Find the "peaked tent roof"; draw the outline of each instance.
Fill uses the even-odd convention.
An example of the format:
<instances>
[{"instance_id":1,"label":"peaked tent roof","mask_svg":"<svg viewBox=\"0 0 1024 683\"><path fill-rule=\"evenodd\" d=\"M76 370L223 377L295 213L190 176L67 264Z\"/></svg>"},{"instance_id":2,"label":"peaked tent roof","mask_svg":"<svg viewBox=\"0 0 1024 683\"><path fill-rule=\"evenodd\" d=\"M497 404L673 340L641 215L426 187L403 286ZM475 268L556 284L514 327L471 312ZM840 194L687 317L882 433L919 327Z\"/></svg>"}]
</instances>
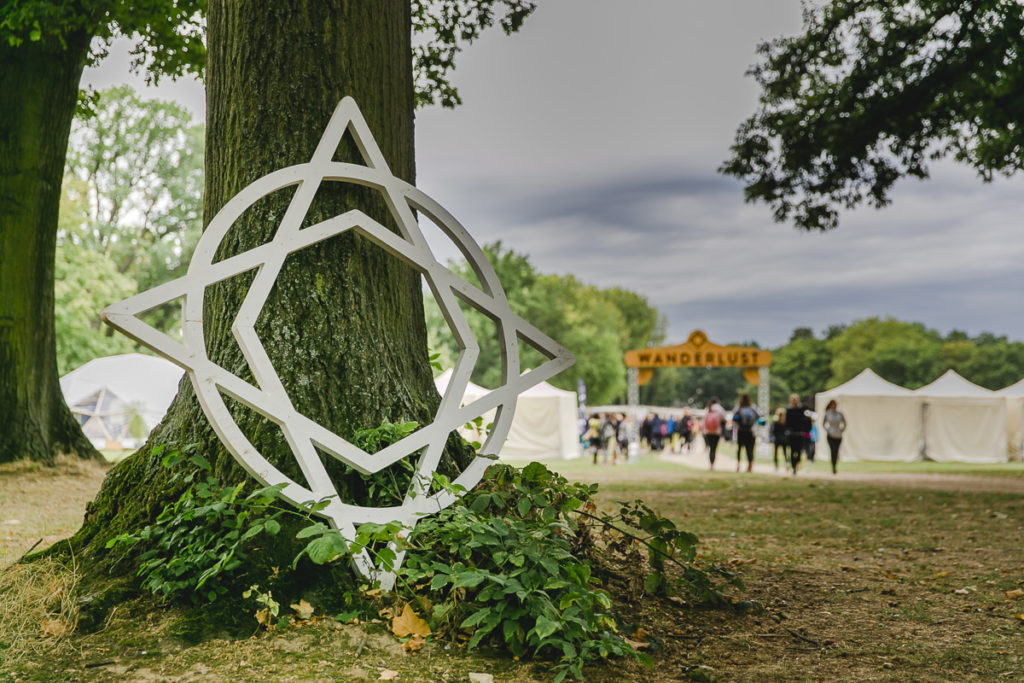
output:
<instances>
[{"instance_id":1,"label":"peaked tent roof","mask_svg":"<svg viewBox=\"0 0 1024 683\"><path fill-rule=\"evenodd\" d=\"M992 391L970 382L951 369L933 382L918 389L914 393L919 395L931 397L953 397L957 398L964 397L995 398L996 394Z\"/></svg>"},{"instance_id":2,"label":"peaked tent roof","mask_svg":"<svg viewBox=\"0 0 1024 683\"><path fill-rule=\"evenodd\" d=\"M576 392L560 389L544 381L522 392L522 396L568 396L576 397Z\"/></svg>"},{"instance_id":3,"label":"peaked tent roof","mask_svg":"<svg viewBox=\"0 0 1024 683\"><path fill-rule=\"evenodd\" d=\"M903 396L915 393L882 378L869 368L865 369L855 377L843 384L819 394L819 396L827 397L844 395L849 396Z\"/></svg>"},{"instance_id":4,"label":"peaked tent roof","mask_svg":"<svg viewBox=\"0 0 1024 683\"><path fill-rule=\"evenodd\" d=\"M135 353L131 353L95 359L60 378L60 386L67 402L73 404L93 394L100 388L105 387L126 402L140 402L144 404L146 412L164 414L177 392L178 384L184 372L181 368L166 359Z\"/></svg>"},{"instance_id":5,"label":"peaked tent roof","mask_svg":"<svg viewBox=\"0 0 1024 683\"><path fill-rule=\"evenodd\" d=\"M469 381L464 392L463 399L467 403L471 400L484 395L491 391L470 381ZM449 368L433 380L439 393L444 394L450 382L453 372L453 368Z\"/></svg>"},{"instance_id":6,"label":"peaked tent roof","mask_svg":"<svg viewBox=\"0 0 1024 683\"><path fill-rule=\"evenodd\" d=\"M1024 398L1024 378L1016 383L995 392L998 395L1010 398Z\"/></svg>"}]
</instances>

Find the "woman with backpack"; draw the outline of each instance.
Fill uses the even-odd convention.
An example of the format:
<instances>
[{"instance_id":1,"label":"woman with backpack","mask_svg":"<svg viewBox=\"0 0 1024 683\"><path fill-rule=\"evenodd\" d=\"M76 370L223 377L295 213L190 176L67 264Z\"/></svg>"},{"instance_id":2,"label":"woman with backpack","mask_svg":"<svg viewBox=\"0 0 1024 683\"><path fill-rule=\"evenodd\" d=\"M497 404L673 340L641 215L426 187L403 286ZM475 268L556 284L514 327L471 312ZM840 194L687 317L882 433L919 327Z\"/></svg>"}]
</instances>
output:
<instances>
[{"instance_id":1,"label":"woman with backpack","mask_svg":"<svg viewBox=\"0 0 1024 683\"><path fill-rule=\"evenodd\" d=\"M754 427L760 417L759 412L753 407L749 394L745 392L741 394L738 406L734 412L733 419L736 429L737 455L737 472L741 471L742 453L746 449L747 459L747 472L751 472L753 467L755 442Z\"/></svg>"},{"instance_id":2,"label":"woman with backpack","mask_svg":"<svg viewBox=\"0 0 1024 683\"><path fill-rule=\"evenodd\" d=\"M796 394L792 394L789 399L789 406L786 411L785 420L792 472L795 477L804 450L806 446L812 423L807 414L808 410L800 401L800 397Z\"/></svg>"},{"instance_id":3,"label":"woman with backpack","mask_svg":"<svg viewBox=\"0 0 1024 683\"><path fill-rule=\"evenodd\" d=\"M715 461L718 444L722 434L722 428L724 420L724 410L716 397L712 397L707 404L707 410L703 422L703 434L705 442L708 445L709 451L710 470L713 470Z\"/></svg>"},{"instance_id":4,"label":"woman with backpack","mask_svg":"<svg viewBox=\"0 0 1024 683\"><path fill-rule=\"evenodd\" d=\"M785 421L786 412L785 408L779 407L776 412L774 420L771 425L771 437L773 444L773 459L775 471L779 466L778 455L780 448L782 449L784 466L789 461L787 437Z\"/></svg>"}]
</instances>

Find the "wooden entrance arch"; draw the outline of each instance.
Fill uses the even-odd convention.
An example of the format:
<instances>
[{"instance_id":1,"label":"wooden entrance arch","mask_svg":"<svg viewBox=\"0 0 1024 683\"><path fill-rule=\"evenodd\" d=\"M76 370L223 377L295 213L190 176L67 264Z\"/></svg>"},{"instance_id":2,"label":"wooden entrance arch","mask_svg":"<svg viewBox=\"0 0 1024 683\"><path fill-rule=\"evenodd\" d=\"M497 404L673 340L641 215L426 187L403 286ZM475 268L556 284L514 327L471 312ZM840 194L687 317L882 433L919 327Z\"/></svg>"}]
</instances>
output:
<instances>
[{"instance_id":1,"label":"wooden entrance arch","mask_svg":"<svg viewBox=\"0 0 1024 683\"><path fill-rule=\"evenodd\" d=\"M628 400L632 412L636 413L639 402L639 387L649 381L655 368L666 367L743 367L745 377L750 383L758 385L758 406L762 415L767 415L769 408L769 372L772 356L770 351L751 347L723 346L710 342L703 331L695 330L690 334L686 343L675 346L632 350L626 352L624 359L628 374Z\"/></svg>"}]
</instances>

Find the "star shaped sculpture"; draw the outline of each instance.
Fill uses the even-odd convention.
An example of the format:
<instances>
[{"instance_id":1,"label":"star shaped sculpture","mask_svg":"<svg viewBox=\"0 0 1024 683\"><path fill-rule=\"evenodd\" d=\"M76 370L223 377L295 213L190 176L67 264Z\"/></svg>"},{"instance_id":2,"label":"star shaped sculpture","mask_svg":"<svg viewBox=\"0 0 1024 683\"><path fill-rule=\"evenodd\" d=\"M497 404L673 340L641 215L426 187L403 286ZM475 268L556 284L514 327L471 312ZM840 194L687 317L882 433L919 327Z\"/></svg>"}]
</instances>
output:
<instances>
[{"instance_id":1,"label":"star shaped sculpture","mask_svg":"<svg viewBox=\"0 0 1024 683\"><path fill-rule=\"evenodd\" d=\"M345 97L338 105L310 161L264 175L231 198L212 220L197 245L186 275L108 307L103 313L105 322L182 367L188 374L206 416L226 448L251 475L266 486L281 485L283 497L300 508L314 501L330 500L320 512L347 540L353 540L357 524L397 522L411 528L421 516L439 511L455 501L457 494L447 489L429 496L429 485L450 432L494 408L497 414L480 453L452 484L472 490L507 438L518 394L572 365L573 355L511 311L498 277L479 246L453 217L431 198L392 174L353 98ZM256 321L288 255L351 229L422 273L462 350L433 422L376 453L370 455L296 410L254 329ZM205 287L253 269L258 269L231 329L256 379L258 389L210 360L207 356L202 318ZM369 508L342 503L317 452L317 447L363 474L373 474L421 451L410 487L401 506ZM271 242L214 263L216 251L233 223L260 198L293 184L297 190ZM321 183L335 181L355 183L381 191L401 231L394 233L357 209L301 229L302 222ZM466 406L461 402L480 349L459 306L460 299L495 320L503 354L502 386ZM279 425L309 486L294 482L262 456L236 424L223 399L224 393ZM414 211L434 223L462 251L481 283L479 288L449 270L434 257L419 227ZM139 316L161 304L182 299L182 342L177 341L145 323ZM395 574L376 567L366 549L352 557L355 571L389 589ZM347 130L354 139L365 164L335 162L332 157ZM520 376L519 341L539 349L549 361ZM396 569L403 559L400 553L393 564Z\"/></svg>"}]
</instances>

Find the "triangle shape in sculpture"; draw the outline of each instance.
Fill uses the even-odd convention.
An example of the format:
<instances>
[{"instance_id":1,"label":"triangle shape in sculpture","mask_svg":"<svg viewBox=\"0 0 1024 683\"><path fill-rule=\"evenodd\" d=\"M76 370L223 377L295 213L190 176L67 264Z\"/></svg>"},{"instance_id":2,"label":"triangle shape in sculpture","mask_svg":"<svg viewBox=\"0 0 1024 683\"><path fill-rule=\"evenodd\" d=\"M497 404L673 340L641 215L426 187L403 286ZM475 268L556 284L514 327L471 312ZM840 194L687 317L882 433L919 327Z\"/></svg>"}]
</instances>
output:
<instances>
[{"instance_id":1,"label":"triangle shape in sculpture","mask_svg":"<svg viewBox=\"0 0 1024 683\"><path fill-rule=\"evenodd\" d=\"M189 361L194 354L188 350L183 342L179 342L144 321L141 316L158 306L184 298L188 293L189 283L186 276L163 284L106 307L101 313L101 319L109 325L132 339L164 356L187 371L191 369Z\"/></svg>"},{"instance_id":2,"label":"triangle shape in sculpture","mask_svg":"<svg viewBox=\"0 0 1024 683\"><path fill-rule=\"evenodd\" d=\"M388 165L354 99L347 96L341 100L335 109L311 159L313 163L332 162L347 133L354 144L364 165L372 169L390 174Z\"/></svg>"}]
</instances>

